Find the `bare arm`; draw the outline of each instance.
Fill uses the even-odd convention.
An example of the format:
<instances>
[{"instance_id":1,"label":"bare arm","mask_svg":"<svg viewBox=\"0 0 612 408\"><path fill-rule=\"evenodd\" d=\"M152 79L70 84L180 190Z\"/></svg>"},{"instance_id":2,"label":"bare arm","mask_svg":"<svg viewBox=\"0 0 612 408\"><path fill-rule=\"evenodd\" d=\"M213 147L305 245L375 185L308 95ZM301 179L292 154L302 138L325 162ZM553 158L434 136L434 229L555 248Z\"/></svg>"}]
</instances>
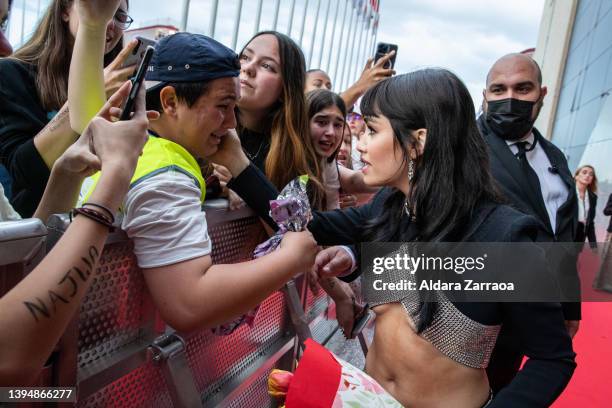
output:
<instances>
[{"instance_id":1,"label":"bare arm","mask_svg":"<svg viewBox=\"0 0 612 408\"><path fill-rule=\"evenodd\" d=\"M359 79L345 91L340 94L349 110L365 92L371 87L380 81L389 77L396 72L392 69L384 68L384 64L394 55L395 50L381 58L375 64L372 58L368 59L366 64Z\"/></svg>"},{"instance_id":2,"label":"bare arm","mask_svg":"<svg viewBox=\"0 0 612 408\"><path fill-rule=\"evenodd\" d=\"M348 169L342 166L339 166L340 185L341 185L343 192L350 193L376 193L380 188L369 186L364 183L363 173L359 171Z\"/></svg>"},{"instance_id":3,"label":"bare arm","mask_svg":"<svg viewBox=\"0 0 612 408\"><path fill-rule=\"evenodd\" d=\"M93 280L92 275L97 263L108 232L106 227L87 218L78 216L55 247L28 276L0 300L0 351L0 385L21 385L30 384L35 378L78 308ZM111 206L116 205L117 189L112 187L125 177L121 172L114 172L110 169L103 174L98 187L92 196L92 201Z\"/></svg>"},{"instance_id":4,"label":"bare arm","mask_svg":"<svg viewBox=\"0 0 612 408\"><path fill-rule=\"evenodd\" d=\"M205 256L171 265L143 270L148 286L155 303L165 321L178 331L190 331L205 327L211 327L225 322L247 311L261 302L297 274L306 271L314 261L316 243L309 232L289 233L284 237L280 248L268 255L251 261L228 265L212 265L211 256Z\"/></svg>"},{"instance_id":5,"label":"bare arm","mask_svg":"<svg viewBox=\"0 0 612 408\"><path fill-rule=\"evenodd\" d=\"M95 171L100 170L100 163L98 158L94 154L90 152L88 137L80 137L56 162L53 167L42 198L33 216L46 222L50 215L58 213L65 213L71 210L77 201L80 188L84 179Z\"/></svg>"},{"instance_id":6,"label":"bare arm","mask_svg":"<svg viewBox=\"0 0 612 408\"><path fill-rule=\"evenodd\" d=\"M96 4L100 1L88 1L78 0L75 5L79 18L79 28L75 40L70 68L68 91L68 99L70 107L70 123L75 132L80 134L104 103L106 99L103 72L105 36L107 23L114 15L119 5L119 0L107 0L105 4Z\"/></svg>"},{"instance_id":7,"label":"bare arm","mask_svg":"<svg viewBox=\"0 0 612 408\"><path fill-rule=\"evenodd\" d=\"M56 161L62 154L76 139L78 135L74 132L70 126L68 102L66 103L55 116L34 138L34 144L37 150L43 159L48 168L51 169Z\"/></svg>"},{"instance_id":8,"label":"bare arm","mask_svg":"<svg viewBox=\"0 0 612 408\"><path fill-rule=\"evenodd\" d=\"M26 278L0 299L0 385L26 385L33 381L76 311L93 280L92 274L95 269L108 232L106 227L83 216L78 215L54 248ZM131 89L128 82L106 104L99 117L94 119L81 137L84 146L92 142L103 169L100 179L89 201L111 208L118 208L126 193L140 153L147 137L146 131L148 123L144 109L144 90L140 93L136 112L132 120L112 123L108 120L113 107L120 106ZM52 199L58 192L46 191L48 209L39 211L48 213L55 207ZM86 160L82 164L85 173L93 171ZM61 188L62 174L56 174L58 184ZM76 143L71 149L77 149L81 144Z\"/></svg>"}]
</instances>

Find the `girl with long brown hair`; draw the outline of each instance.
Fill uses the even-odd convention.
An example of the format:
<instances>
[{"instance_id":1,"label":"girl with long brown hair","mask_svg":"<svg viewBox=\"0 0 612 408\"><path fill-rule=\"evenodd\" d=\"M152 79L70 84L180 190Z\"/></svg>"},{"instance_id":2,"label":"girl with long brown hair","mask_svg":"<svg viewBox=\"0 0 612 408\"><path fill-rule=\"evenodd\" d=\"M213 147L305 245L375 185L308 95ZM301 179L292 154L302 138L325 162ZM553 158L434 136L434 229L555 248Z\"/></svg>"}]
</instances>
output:
<instances>
[{"instance_id":1,"label":"girl with long brown hair","mask_svg":"<svg viewBox=\"0 0 612 408\"><path fill-rule=\"evenodd\" d=\"M0 59L0 162L7 167L12 179L12 204L23 217L31 216L39 202L49 177L50 169L55 161L76 139L77 135L70 127L67 103L68 78L74 40L79 23L76 9L79 5L79 0L53 0L46 11L30 39L10 57ZM107 25L105 48L105 79L107 96L111 94L133 73L134 67L122 67L123 62L137 42L133 42L123 49L123 31L128 28L132 20L128 13L128 0L122 0L113 18Z\"/></svg>"},{"instance_id":2,"label":"girl with long brown hair","mask_svg":"<svg viewBox=\"0 0 612 408\"><path fill-rule=\"evenodd\" d=\"M249 41L240 53L241 70L240 79L241 98L238 102L238 133L245 152L252 162L263 171L274 184L280 189L295 177L306 173L310 176L311 200L314 207L321 207L325 200L325 194L321 182L319 162L310 139L305 97L303 92L305 77L305 63L303 54L298 45L286 35L273 31L265 31L257 34Z\"/></svg>"}]
</instances>

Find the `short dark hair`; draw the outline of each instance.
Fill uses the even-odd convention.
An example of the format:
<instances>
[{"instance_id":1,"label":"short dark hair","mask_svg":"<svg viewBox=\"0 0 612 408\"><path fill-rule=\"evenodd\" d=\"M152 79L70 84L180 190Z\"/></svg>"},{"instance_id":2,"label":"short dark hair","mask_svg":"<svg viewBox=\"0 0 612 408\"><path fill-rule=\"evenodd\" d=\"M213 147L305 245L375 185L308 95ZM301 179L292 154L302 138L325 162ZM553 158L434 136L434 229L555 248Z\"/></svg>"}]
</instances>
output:
<instances>
[{"instance_id":1,"label":"short dark hair","mask_svg":"<svg viewBox=\"0 0 612 408\"><path fill-rule=\"evenodd\" d=\"M146 105L148 110L154 110L163 115L163 109L160 98L160 92L164 87L169 86L173 87L179 101L186 104L190 109L200 97L208 92L210 81L204 82L172 82L159 86L146 94Z\"/></svg>"}]
</instances>

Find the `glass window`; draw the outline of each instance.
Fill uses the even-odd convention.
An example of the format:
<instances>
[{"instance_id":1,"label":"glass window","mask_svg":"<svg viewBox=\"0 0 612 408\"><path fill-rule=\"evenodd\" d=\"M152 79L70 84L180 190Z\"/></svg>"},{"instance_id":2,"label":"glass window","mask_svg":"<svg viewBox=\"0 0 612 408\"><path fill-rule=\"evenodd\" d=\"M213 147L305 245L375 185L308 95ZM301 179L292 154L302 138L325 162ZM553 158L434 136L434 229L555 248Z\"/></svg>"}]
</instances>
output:
<instances>
[{"instance_id":1,"label":"glass window","mask_svg":"<svg viewBox=\"0 0 612 408\"><path fill-rule=\"evenodd\" d=\"M587 103L593 99L601 96L609 67L610 63L610 55L612 55L612 47L609 51L600 56L599 58L588 65L583 75L584 78L583 85L580 96L580 105Z\"/></svg>"},{"instance_id":2,"label":"glass window","mask_svg":"<svg viewBox=\"0 0 612 408\"><path fill-rule=\"evenodd\" d=\"M577 77L572 80L564 84L562 88L561 88L559 101L557 107L557 118L561 118L566 116L570 114L572 110L574 103L574 99L576 95L577 90L577 86L580 81L580 77Z\"/></svg>"},{"instance_id":3,"label":"glass window","mask_svg":"<svg viewBox=\"0 0 612 408\"><path fill-rule=\"evenodd\" d=\"M603 99L599 98L581 106L579 110L575 112L575 121L571 127L570 140L569 146L585 145L589 138L599 116L603 102Z\"/></svg>"},{"instance_id":4,"label":"glass window","mask_svg":"<svg viewBox=\"0 0 612 408\"><path fill-rule=\"evenodd\" d=\"M588 1L579 1L572 36L572 45L570 49L582 41L587 34L591 31L595 23L597 12L599 8L599 0L592 0Z\"/></svg>"},{"instance_id":5,"label":"glass window","mask_svg":"<svg viewBox=\"0 0 612 408\"><path fill-rule=\"evenodd\" d=\"M568 53L564 77L565 80L570 80L576 77L584 67L587 52L589 43L588 42L589 38L584 38L582 42L575 48L570 50Z\"/></svg>"},{"instance_id":6,"label":"glass window","mask_svg":"<svg viewBox=\"0 0 612 408\"><path fill-rule=\"evenodd\" d=\"M609 12L598 21L597 25L591 35L592 39L592 43L589 54L590 54L588 60L591 61L596 59L603 53L612 47L612 12Z\"/></svg>"},{"instance_id":7,"label":"glass window","mask_svg":"<svg viewBox=\"0 0 612 408\"><path fill-rule=\"evenodd\" d=\"M599 189L598 193L599 199L595 222L599 238L603 237L603 232L608 224L608 218L603 215L601 211L606 202L608 197L612 192L612 162L610 159L612 155L612 98L608 97L603 101L603 107L588 140L583 152L575 165L589 164L594 167L598 178Z\"/></svg>"}]
</instances>

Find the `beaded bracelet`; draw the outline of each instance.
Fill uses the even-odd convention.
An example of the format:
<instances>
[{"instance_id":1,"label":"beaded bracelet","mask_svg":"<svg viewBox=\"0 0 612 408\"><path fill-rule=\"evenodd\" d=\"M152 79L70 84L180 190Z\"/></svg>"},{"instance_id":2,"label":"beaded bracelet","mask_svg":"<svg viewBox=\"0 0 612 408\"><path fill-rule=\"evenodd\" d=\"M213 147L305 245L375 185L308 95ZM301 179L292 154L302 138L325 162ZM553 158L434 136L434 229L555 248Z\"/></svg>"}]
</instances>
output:
<instances>
[{"instance_id":1,"label":"beaded bracelet","mask_svg":"<svg viewBox=\"0 0 612 408\"><path fill-rule=\"evenodd\" d=\"M74 208L70 214L70 220L78 215L82 215L105 226L109 229L109 232L114 232L115 229L112 222L111 223L111 218L97 210L91 208L82 207L78 208Z\"/></svg>"},{"instance_id":2,"label":"beaded bracelet","mask_svg":"<svg viewBox=\"0 0 612 408\"><path fill-rule=\"evenodd\" d=\"M111 221L111 223L114 223L115 221L115 217L113 212L107 207L103 205L95 203L90 202L86 202L82 205L83 207L87 206L91 206L99 208L107 212L110 217Z\"/></svg>"}]
</instances>

